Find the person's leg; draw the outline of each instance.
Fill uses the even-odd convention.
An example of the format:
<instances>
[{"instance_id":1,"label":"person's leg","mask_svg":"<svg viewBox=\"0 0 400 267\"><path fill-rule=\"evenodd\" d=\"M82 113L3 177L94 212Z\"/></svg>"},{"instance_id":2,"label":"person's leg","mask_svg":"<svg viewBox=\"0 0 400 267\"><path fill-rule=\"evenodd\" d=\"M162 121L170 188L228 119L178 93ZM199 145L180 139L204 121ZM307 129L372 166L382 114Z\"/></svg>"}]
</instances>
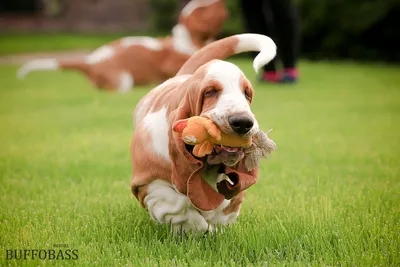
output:
<instances>
[{"instance_id":1,"label":"person's leg","mask_svg":"<svg viewBox=\"0 0 400 267\"><path fill-rule=\"evenodd\" d=\"M245 27L247 32L252 33L256 33L266 35L272 38L272 33L271 26L265 14L265 8L269 9L269 0L240 0L244 22L245 20ZM264 67L264 73L262 78L271 81L278 81L279 79L276 66L276 58ZM252 54L255 55L255 53Z\"/></svg>"},{"instance_id":2,"label":"person's leg","mask_svg":"<svg viewBox=\"0 0 400 267\"><path fill-rule=\"evenodd\" d=\"M184 8L190 1L191 0L181 0L180 3L180 9Z\"/></svg>"},{"instance_id":3,"label":"person's leg","mask_svg":"<svg viewBox=\"0 0 400 267\"><path fill-rule=\"evenodd\" d=\"M298 77L296 66L296 63L299 51L300 41L300 21L297 9L292 3L291 0L269 0L271 9L274 16L274 24L279 42L278 45L279 55L282 61L284 70L281 79L282 82L294 82Z\"/></svg>"}]
</instances>

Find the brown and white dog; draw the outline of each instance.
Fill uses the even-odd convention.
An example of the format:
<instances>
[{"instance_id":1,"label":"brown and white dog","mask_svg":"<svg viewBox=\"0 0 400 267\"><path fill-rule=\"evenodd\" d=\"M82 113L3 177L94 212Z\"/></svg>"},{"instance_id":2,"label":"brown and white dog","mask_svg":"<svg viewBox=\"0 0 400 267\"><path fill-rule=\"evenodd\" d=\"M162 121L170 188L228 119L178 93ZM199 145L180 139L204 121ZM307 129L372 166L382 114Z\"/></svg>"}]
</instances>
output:
<instances>
[{"instance_id":1,"label":"brown and white dog","mask_svg":"<svg viewBox=\"0 0 400 267\"><path fill-rule=\"evenodd\" d=\"M184 144L180 135L173 131L173 125L179 120L195 116L210 117L225 133L245 136L255 134L259 129L258 123L250 108L253 96L252 86L241 70L236 65L220 60L235 54L248 51L260 51L252 64L256 71L276 56L276 46L269 37L256 34L239 34L211 43L194 54L184 65L175 77L166 81L152 90L139 101L134 112L134 124L135 130L131 145L131 152L133 171L131 190L142 206L147 209L151 217L160 223L171 223L175 229L206 231L215 229L216 225L233 223L239 213L246 189L257 181L258 168L248 172L244 167L243 150L236 148L216 147L214 153L204 158L195 158L191 153L192 147Z\"/></svg>"},{"instance_id":2,"label":"brown and white dog","mask_svg":"<svg viewBox=\"0 0 400 267\"><path fill-rule=\"evenodd\" d=\"M173 77L191 55L205 45L213 40L222 27L227 15L225 0L192 0L182 10L179 17L179 23L172 29L172 35L165 38L139 37L125 37L97 49L81 60L67 61L59 61L55 59L40 59L29 61L18 70L18 77L22 78L30 72L36 70L55 70L59 69L68 70L78 70L84 73L97 88L126 92L134 86L161 82Z\"/></svg>"}]
</instances>

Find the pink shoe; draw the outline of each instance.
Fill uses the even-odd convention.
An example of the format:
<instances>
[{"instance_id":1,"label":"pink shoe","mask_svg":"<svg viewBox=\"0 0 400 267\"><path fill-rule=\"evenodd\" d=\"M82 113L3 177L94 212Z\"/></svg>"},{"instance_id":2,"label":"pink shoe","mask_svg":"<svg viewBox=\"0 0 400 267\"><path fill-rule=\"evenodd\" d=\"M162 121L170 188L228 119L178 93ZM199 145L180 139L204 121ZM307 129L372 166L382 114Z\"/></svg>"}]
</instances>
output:
<instances>
[{"instance_id":1,"label":"pink shoe","mask_svg":"<svg viewBox=\"0 0 400 267\"><path fill-rule=\"evenodd\" d=\"M264 72L260 78L261 81L264 81L270 83L278 83L280 81L281 77L280 73L279 73L275 71L264 71Z\"/></svg>"}]
</instances>

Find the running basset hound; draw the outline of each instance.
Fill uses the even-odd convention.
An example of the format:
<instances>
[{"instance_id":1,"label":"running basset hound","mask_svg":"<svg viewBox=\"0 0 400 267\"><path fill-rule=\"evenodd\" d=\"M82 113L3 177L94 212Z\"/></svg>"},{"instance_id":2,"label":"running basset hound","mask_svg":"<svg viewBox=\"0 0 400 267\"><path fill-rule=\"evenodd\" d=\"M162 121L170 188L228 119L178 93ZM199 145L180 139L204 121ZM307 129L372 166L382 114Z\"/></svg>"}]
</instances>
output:
<instances>
[{"instance_id":1,"label":"running basset hound","mask_svg":"<svg viewBox=\"0 0 400 267\"><path fill-rule=\"evenodd\" d=\"M61 61L54 59L38 59L26 62L18 71L18 77L22 78L33 70L50 70L65 69L78 70L84 73L97 88L123 92L130 90L135 85L142 85L162 82L169 78L173 77L191 55L199 49L213 40L222 27L227 15L225 0L192 0L182 10L179 17L179 22L172 30L172 35L164 38L140 37L125 37L97 49L81 60L67 60Z\"/></svg>"},{"instance_id":2,"label":"running basset hound","mask_svg":"<svg viewBox=\"0 0 400 267\"><path fill-rule=\"evenodd\" d=\"M253 63L253 67L257 70L276 56L276 46L269 37L256 34L239 34L211 43L194 54L183 66L175 77L166 81L152 90L139 101L134 112L134 125L135 129L131 145L131 155L133 167L131 190L142 206L146 208L153 219L160 223L171 223L175 229L206 231L215 229L215 226L233 223L238 215L247 188L256 183L258 168L248 171L244 166L243 149L218 146L212 154L203 158L195 158L191 152L193 147L185 144L179 134L173 131L173 124L179 120L195 116L203 116L211 119L225 133L243 136L254 135L259 131L258 123L250 109L253 96L252 86L241 70L236 65L221 60L238 53L249 51L260 51Z\"/></svg>"}]
</instances>

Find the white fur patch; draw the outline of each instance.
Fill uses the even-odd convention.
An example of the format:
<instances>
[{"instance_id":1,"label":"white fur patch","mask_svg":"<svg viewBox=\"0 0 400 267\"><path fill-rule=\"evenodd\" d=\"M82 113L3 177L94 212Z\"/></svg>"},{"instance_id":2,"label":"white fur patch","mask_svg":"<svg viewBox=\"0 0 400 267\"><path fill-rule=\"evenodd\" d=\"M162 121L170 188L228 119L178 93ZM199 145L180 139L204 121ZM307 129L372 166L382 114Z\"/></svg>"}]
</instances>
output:
<instances>
[{"instance_id":1,"label":"white fur patch","mask_svg":"<svg viewBox=\"0 0 400 267\"><path fill-rule=\"evenodd\" d=\"M185 26L180 24L176 24L172 30L172 41L174 49L179 52L185 54L191 55L197 51L198 49L193 43L189 32Z\"/></svg>"},{"instance_id":2,"label":"white fur patch","mask_svg":"<svg viewBox=\"0 0 400 267\"><path fill-rule=\"evenodd\" d=\"M17 76L20 80L32 71L39 70L56 70L60 67L56 59L37 59L26 62L17 72Z\"/></svg>"},{"instance_id":3,"label":"white fur patch","mask_svg":"<svg viewBox=\"0 0 400 267\"><path fill-rule=\"evenodd\" d=\"M162 224L171 223L175 230L182 228L185 232L189 230L204 231L210 230L211 231L215 229L214 226L220 224L224 225L233 223L239 214L238 212L233 212L227 215L224 214L223 210L230 204L230 200L224 200L219 207L211 211L199 211L192 205L186 196L176 191L176 189L168 182L161 180L157 180L149 184L148 188L148 192L144 200L146 206L151 218Z\"/></svg>"},{"instance_id":4,"label":"white fur patch","mask_svg":"<svg viewBox=\"0 0 400 267\"><path fill-rule=\"evenodd\" d=\"M163 44L158 40L154 38L148 37L139 36L137 37L125 37L121 39L121 46L124 47L128 47L134 45L140 45L150 50L157 51L159 51L163 49Z\"/></svg>"},{"instance_id":5,"label":"white fur patch","mask_svg":"<svg viewBox=\"0 0 400 267\"><path fill-rule=\"evenodd\" d=\"M150 91L150 93L154 93L155 92L164 90L168 86L175 84L177 84L177 86L181 83L182 83L192 76L193 75L178 75L180 76L176 76L165 81L161 84L157 86Z\"/></svg>"},{"instance_id":6,"label":"white fur patch","mask_svg":"<svg viewBox=\"0 0 400 267\"><path fill-rule=\"evenodd\" d=\"M271 38L264 35L256 34L240 34L235 36L239 39L239 43L237 44L235 54L250 51L261 51L256 57L253 62L253 67L256 73L263 66L272 60L276 55L276 46L274 42Z\"/></svg>"},{"instance_id":7,"label":"white fur patch","mask_svg":"<svg viewBox=\"0 0 400 267\"><path fill-rule=\"evenodd\" d=\"M176 76L165 81L161 84L154 88L148 93L152 95L153 95L163 91L164 90L170 90L170 87L168 86L178 86L188 79L191 75L179 75L181 76Z\"/></svg>"},{"instance_id":8,"label":"white fur patch","mask_svg":"<svg viewBox=\"0 0 400 267\"><path fill-rule=\"evenodd\" d=\"M193 230L204 231L208 231L208 224L204 218L191 204L186 196L179 193L167 182L161 180L157 180L149 184L148 189L148 193L144 199L144 202L151 217L152 218L161 224L170 223L176 228L182 227L184 231Z\"/></svg>"},{"instance_id":9,"label":"white fur patch","mask_svg":"<svg viewBox=\"0 0 400 267\"><path fill-rule=\"evenodd\" d=\"M132 75L127 72L122 72L120 75L120 83L118 91L122 93L128 92L133 87L134 83Z\"/></svg>"},{"instance_id":10,"label":"white fur patch","mask_svg":"<svg viewBox=\"0 0 400 267\"><path fill-rule=\"evenodd\" d=\"M115 54L115 48L111 46L107 45L106 45L99 48L94 51L84 59L87 64L95 64L101 62L110 58L114 56Z\"/></svg>"},{"instance_id":11,"label":"white fur patch","mask_svg":"<svg viewBox=\"0 0 400 267\"><path fill-rule=\"evenodd\" d=\"M243 93L240 86L240 79L243 75L242 71L235 65L231 63L219 60L217 60L209 65L206 79L212 79L216 80L221 84L223 89L221 95L220 95L215 107L203 115L211 116L210 117L213 121L220 126L226 124L228 117L235 113L247 113L250 117L255 118L250 109L250 106Z\"/></svg>"},{"instance_id":12,"label":"white fur patch","mask_svg":"<svg viewBox=\"0 0 400 267\"><path fill-rule=\"evenodd\" d=\"M169 124L167 118L167 114L166 116L167 110L165 106L158 111L147 114L143 119L143 123L144 127L148 130L151 136L151 148L153 152L161 156L170 162L171 160L169 154L169 150L168 146L169 142L168 132L169 128Z\"/></svg>"},{"instance_id":13,"label":"white fur patch","mask_svg":"<svg viewBox=\"0 0 400 267\"><path fill-rule=\"evenodd\" d=\"M193 75L190 74L186 75L182 75L176 76L170 79L169 79L162 84L163 85L168 85L172 83L182 83L192 76Z\"/></svg>"},{"instance_id":14,"label":"white fur patch","mask_svg":"<svg viewBox=\"0 0 400 267\"><path fill-rule=\"evenodd\" d=\"M187 17L185 16L190 16L193 11L198 8L210 5L220 0L192 0L182 9L181 14L182 16Z\"/></svg>"},{"instance_id":15,"label":"white fur patch","mask_svg":"<svg viewBox=\"0 0 400 267\"><path fill-rule=\"evenodd\" d=\"M221 204L221 205L214 210L208 211L200 211L201 215L205 218L208 223L212 225L216 225L220 224L223 225L227 225L231 224L235 221L239 214L239 212L232 212L226 215L224 214L223 210L230 204L230 200L225 199Z\"/></svg>"}]
</instances>

